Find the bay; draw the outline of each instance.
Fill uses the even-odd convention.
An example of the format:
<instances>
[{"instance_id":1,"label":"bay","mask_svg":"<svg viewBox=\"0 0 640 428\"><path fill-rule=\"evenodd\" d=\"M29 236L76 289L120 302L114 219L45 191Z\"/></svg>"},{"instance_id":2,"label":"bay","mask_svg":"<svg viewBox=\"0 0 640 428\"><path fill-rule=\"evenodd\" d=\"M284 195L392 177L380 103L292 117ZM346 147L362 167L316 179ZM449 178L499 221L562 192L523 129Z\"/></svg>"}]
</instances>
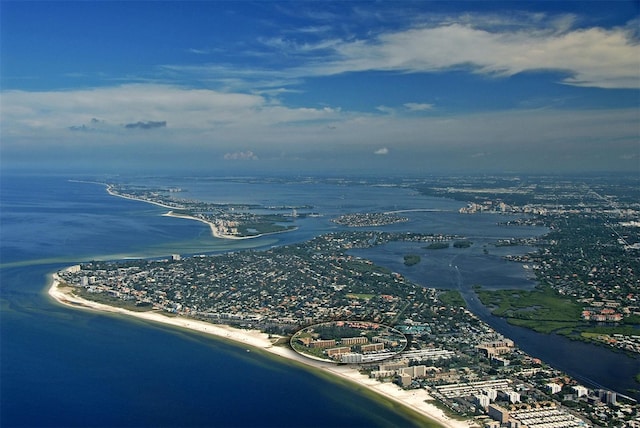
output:
<instances>
[{"instance_id":1,"label":"bay","mask_svg":"<svg viewBox=\"0 0 640 428\"><path fill-rule=\"evenodd\" d=\"M412 422L389 406L295 366L198 335L113 316L71 309L54 304L45 293L48 273L81 261L210 253L265 248L307 240L319 234L349 229L330 220L343 213L375 211L402 211L408 222L372 229L463 235L475 243L469 249L426 250L411 243L394 243L353 253L373 260L425 286L460 290L474 313L528 352L592 385L619 390L628 389L638 361L600 347L554 338L512 326L493 316L475 299L471 288L475 283L490 288L531 288L536 284L520 264L503 261L504 254L521 254L531 249L526 247L497 248L491 245L496 239L541 235L544 228L503 226L503 216L458 214L459 202L423 196L410 189L313 180L286 181L153 178L136 178L138 184L185 187L184 197L219 203L243 203L277 207L310 205L309 211L319 215L295 219L296 231L246 240L213 239L206 224L164 216L165 208L108 195L103 185L69 180L66 176L2 176L0 198L0 359L0 425L5 426L406 426ZM423 261L412 267L403 266L404 254L419 253ZM594 358L577 358L588 354Z\"/></svg>"},{"instance_id":2,"label":"bay","mask_svg":"<svg viewBox=\"0 0 640 428\"><path fill-rule=\"evenodd\" d=\"M94 258L134 257L169 250L227 251L230 243L210 238L200 224L160 216L163 210L148 204L111 197L100 186L68 181L60 177L2 177L2 251L0 255L1 341L0 424L4 427L37 426L41 427L268 426L409 426L415 424L388 404L370 399L342 384L320 377L309 371L218 341L185 332L119 317L59 306L46 295L47 274L69 264ZM270 239L251 244L270 245ZM231 243L241 247L246 243Z\"/></svg>"}]
</instances>

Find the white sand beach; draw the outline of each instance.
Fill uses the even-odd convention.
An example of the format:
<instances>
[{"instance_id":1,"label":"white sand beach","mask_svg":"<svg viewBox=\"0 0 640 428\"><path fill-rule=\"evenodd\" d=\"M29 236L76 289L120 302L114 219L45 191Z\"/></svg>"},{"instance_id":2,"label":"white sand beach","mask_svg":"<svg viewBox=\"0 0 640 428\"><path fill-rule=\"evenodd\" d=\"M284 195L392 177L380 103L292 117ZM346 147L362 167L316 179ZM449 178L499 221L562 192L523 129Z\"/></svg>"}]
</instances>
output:
<instances>
[{"instance_id":1,"label":"white sand beach","mask_svg":"<svg viewBox=\"0 0 640 428\"><path fill-rule=\"evenodd\" d=\"M256 238L263 235L242 236L238 236L230 235L222 233L221 229L218 225L213 222L197 217L189 215L175 213L174 211L170 211L163 216L166 216L178 218L182 218L186 219L199 221L209 225L212 235L217 238L226 239L235 239L235 240Z\"/></svg>"},{"instance_id":2,"label":"white sand beach","mask_svg":"<svg viewBox=\"0 0 640 428\"><path fill-rule=\"evenodd\" d=\"M176 207L157 202L131 196L124 195L114 192L111 185L105 184L107 192L109 195L126 199L153 204L171 210L162 215L172 217L193 220L203 222L209 226L213 237L223 239L240 240L256 238L275 233L281 233L294 230L296 229L289 229L277 232L266 233L247 236L239 236L226 234L222 232L222 228L218 226L215 222L209 221L195 216L177 213L173 211Z\"/></svg>"},{"instance_id":3,"label":"white sand beach","mask_svg":"<svg viewBox=\"0 0 640 428\"><path fill-rule=\"evenodd\" d=\"M132 311L87 300L72 294L72 287L63 287L58 275L54 273L48 293L52 298L62 304L73 307L112 313L116 313L171 326L188 329L234 342L250 348L256 348L322 371L349 381L355 383L406 407L448 428L467 428L471 426L477 426L471 421L460 421L449 418L444 412L428 402L431 398L425 390L404 390L392 383L382 383L359 373L356 366L338 365L313 360L303 357L287 346L273 346L277 338L270 339L267 334L256 330L247 330L234 328L224 325L207 323L178 316L174 318L155 311L139 312Z\"/></svg>"}]
</instances>

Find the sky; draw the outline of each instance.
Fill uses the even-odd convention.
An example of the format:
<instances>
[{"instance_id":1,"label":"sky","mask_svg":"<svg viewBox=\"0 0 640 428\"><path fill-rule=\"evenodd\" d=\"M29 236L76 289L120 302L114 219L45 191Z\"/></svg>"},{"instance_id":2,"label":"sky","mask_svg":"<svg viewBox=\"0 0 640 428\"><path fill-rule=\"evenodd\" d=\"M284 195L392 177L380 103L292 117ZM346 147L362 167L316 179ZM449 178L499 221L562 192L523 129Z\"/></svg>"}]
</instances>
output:
<instances>
[{"instance_id":1,"label":"sky","mask_svg":"<svg viewBox=\"0 0 640 428\"><path fill-rule=\"evenodd\" d=\"M506 1L336 1L145 1L48 2L0 0L0 165L4 170L52 169L72 171L173 173L181 170L207 174L248 174L261 172L402 174L479 173L584 173L611 172L640 173L640 1Z\"/></svg>"}]
</instances>

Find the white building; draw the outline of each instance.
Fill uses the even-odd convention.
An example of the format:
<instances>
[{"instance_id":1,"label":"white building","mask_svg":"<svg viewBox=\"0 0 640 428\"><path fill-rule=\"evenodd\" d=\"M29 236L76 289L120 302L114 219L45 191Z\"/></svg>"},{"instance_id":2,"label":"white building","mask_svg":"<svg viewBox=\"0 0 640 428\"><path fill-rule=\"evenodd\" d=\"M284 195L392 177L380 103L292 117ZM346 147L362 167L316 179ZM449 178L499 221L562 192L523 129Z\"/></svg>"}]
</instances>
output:
<instances>
[{"instance_id":1,"label":"white building","mask_svg":"<svg viewBox=\"0 0 640 428\"><path fill-rule=\"evenodd\" d=\"M515 391L507 390L509 391L504 391L505 397L508 399L509 403L516 404L514 403L519 403L521 400L521 394Z\"/></svg>"},{"instance_id":2,"label":"white building","mask_svg":"<svg viewBox=\"0 0 640 428\"><path fill-rule=\"evenodd\" d=\"M558 384L554 383L548 383L544 386L546 386L551 394L554 394L559 392L562 390L562 386Z\"/></svg>"},{"instance_id":3,"label":"white building","mask_svg":"<svg viewBox=\"0 0 640 428\"><path fill-rule=\"evenodd\" d=\"M362 354L356 353L349 353L341 356L341 362L344 363L354 364L361 363L362 361Z\"/></svg>"},{"instance_id":4,"label":"white building","mask_svg":"<svg viewBox=\"0 0 640 428\"><path fill-rule=\"evenodd\" d=\"M588 394L588 390L586 387L579 385L577 386L572 387L572 390L575 391L577 397L587 396Z\"/></svg>"},{"instance_id":5,"label":"white building","mask_svg":"<svg viewBox=\"0 0 640 428\"><path fill-rule=\"evenodd\" d=\"M490 398L486 395L481 395L476 395L475 398L476 404L484 409L487 409L490 403Z\"/></svg>"}]
</instances>

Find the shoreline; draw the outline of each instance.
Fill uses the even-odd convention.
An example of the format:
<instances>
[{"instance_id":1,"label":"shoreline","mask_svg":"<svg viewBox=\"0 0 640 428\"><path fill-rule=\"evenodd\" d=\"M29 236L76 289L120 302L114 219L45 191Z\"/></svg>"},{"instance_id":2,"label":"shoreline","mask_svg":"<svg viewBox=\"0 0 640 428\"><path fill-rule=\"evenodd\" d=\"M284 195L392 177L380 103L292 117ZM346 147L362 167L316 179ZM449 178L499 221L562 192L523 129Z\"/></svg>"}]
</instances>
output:
<instances>
[{"instance_id":1,"label":"shoreline","mask_svg":"<svg viewBox=\"0 0 640 428\"><path fill-rule=\"evenodd\" d=\"M109 195L135 201L153 204L154 205L169 209L170 211L162 215L164 216L199 221L206 224L210 227L211 233L214 238L236 240L242 240L251 239L273 234L288 232L298 228L290 229L269 233L265 233L248 236L237 236L225 234L221 232L219 227L213 222L193 216L177 214L174 211L177 207L172 206L153 201L150 201L145 199L122 195L113 191L111 185L103 183L99 183L106 186L106 190Z\"/></svg>"},{"instance_id":2,"label":"shoreline","mask_svg":"<svg viewBox=\"0 0 640 428\"><path fill-rule=\"evenodd\" d=\"M172 210L162 215L164 216L199 221L208 225L209 226L213 237L221 239L228 239L239 240L255 238L262 236L262 235L249 236L243 237L236 236L223 234L215 223L194 216L179 214L177 214ZM149 201L141 200L140 201L147 202Z\"/></svg>"},{"instance_id":3,"label":"shoreline","mask_svg":"<svg viewBox=\"0 0 640 428\"><path fill-rule=\"evenodd\" d=\"M354 366L320 362L302 356L288 347L273 345L280 336L270 340L268 334L255 330L247 330L180 317L170 317L154 311L137 312L84 299L69 292L73 287L61 287L62 283L56 272L50 279L51 283L48 289L48 295L59 303L69 307L123 315L170 326L189 330L231 342L238 346L244 346L255 349L296 364L307 369L312 369L322 374L344 381L406 408L420 417L447 428L468 428L476 425L472 420L466 421L452 419L436 406L424 400L434 400L425 390L404 390L391 383L382 383L359 373Z\"/></svg>"}]
</instances>

